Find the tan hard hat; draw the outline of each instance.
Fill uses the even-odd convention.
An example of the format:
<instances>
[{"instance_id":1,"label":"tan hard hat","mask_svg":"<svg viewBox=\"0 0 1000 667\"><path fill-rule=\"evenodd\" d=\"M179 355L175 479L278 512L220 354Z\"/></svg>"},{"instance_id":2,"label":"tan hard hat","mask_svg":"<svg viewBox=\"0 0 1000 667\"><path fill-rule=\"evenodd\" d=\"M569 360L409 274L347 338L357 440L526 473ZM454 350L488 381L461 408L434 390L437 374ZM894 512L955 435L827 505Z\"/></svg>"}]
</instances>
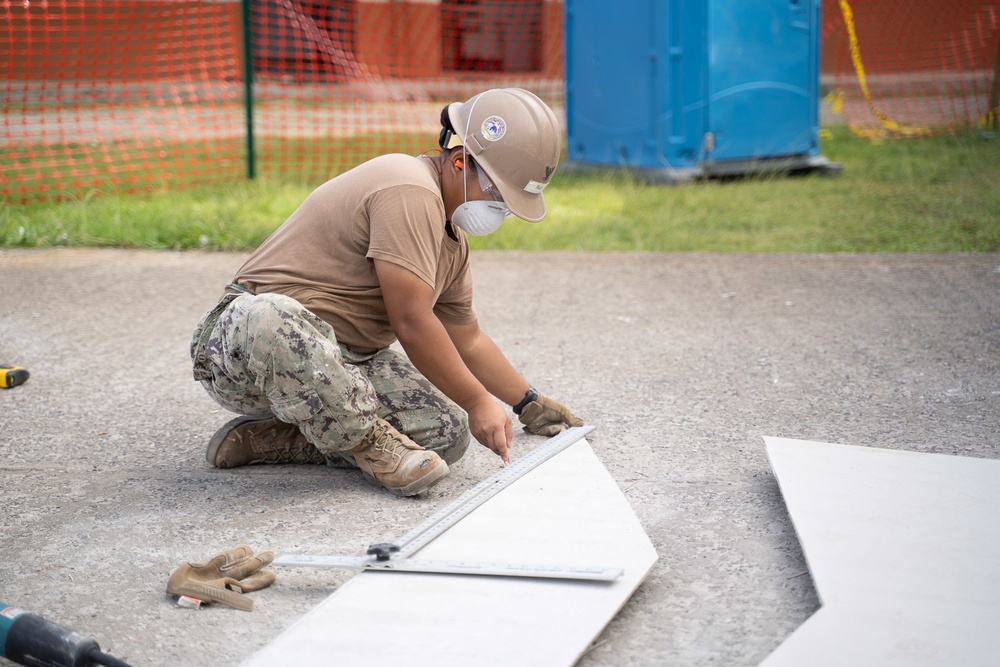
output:
<instances>
[{"instance_id":1,"label":"tan hard hat","mask_svg":"<svg viewBox=\"0 0 1000 667\"><path fill-rule=\"evenodd\" d=\"M462 143L499 191L511 213L527 221L538 222L544 218L546 211L542 191L549 183L558 164L561 152L561 129L553 111L532 92L518 88L489 89L462 103L453 103L446 108L450 121Z\"/></svg>"}]
</instances>

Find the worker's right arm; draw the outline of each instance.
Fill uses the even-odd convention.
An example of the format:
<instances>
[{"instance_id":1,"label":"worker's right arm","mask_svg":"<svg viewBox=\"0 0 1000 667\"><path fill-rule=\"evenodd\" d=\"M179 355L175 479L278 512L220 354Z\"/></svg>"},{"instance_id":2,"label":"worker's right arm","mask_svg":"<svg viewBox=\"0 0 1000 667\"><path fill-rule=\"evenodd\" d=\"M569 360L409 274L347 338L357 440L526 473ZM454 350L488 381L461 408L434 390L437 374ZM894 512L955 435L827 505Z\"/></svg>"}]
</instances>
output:
<instances>
[{"instance_id":1,"label":"worker's right arm","mask_svg":"<svg viewBox=\"0 0 1000 667\"><path fill-rule=\"evenodd\" d=\"M433 289L415 274L402 266L376 259L374 263L389 319L394 332L414 366L433 384L468 413L470 430L474 438L500 456L505 462L509 462L509 450L512 439L512 423L505 409L497 403L484 386L467 367L445 328L433 311Z\"/></svg>"}]
</instances>

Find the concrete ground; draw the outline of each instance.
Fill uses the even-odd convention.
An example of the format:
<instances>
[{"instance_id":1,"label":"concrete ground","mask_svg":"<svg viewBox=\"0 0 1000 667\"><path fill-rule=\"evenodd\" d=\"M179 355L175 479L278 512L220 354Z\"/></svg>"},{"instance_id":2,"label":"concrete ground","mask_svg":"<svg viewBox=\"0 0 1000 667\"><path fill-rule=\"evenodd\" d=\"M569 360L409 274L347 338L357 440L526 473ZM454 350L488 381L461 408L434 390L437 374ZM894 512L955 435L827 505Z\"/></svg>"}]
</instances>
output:
<instances>
[{"instance_id":1,"label":"concrete ground","mask_svg":"<svg viewBox=\"0 0 1000 667\"><path fill-rule=\"evenodd\" d=\"M820 606L764 450L763 435L996 459L1000 452L1000 256L615 254L474 253L481 322L526 377L599 428L588 439L632 505L661 557L648 578L579 664L583 667L635 665L755 665ZM212 469L204 460L205 441L228 417L191 378L187 353L190 332L245 255L107 250L0 250L0 360L29 368L29 383L0 394L0 599L95 637L106 651L137 666L217 667L239 664L349 579L350 572L282 569L274 586L253 594L257 607L251 614L222 606L182 609L164 591L172 569L245 542L259 550L360 555L368 544L398 538L427 515L498 469L496 458L477 445L425 499L400 499L371 487L356 472L311 466L253 467L228 471ZM536 447L543 439L518 433L514 453Z\"/></svg>"}]
</instances>

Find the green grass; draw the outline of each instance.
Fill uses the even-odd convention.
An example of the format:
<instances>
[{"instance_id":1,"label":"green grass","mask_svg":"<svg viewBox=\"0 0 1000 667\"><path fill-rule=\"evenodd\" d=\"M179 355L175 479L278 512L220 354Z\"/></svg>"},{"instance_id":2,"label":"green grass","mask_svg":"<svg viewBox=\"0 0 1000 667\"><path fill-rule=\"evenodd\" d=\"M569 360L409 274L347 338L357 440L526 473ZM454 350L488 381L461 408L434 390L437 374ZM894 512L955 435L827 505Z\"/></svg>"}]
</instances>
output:
<instances>
[{"instance_id":1,"label":"green grass","mask_svg":"<svg viewBox=\"0 0 1000 667\"><path fill-rule=\"evenodd\" d=\"M674 186L648 185L620 172L585 175L558 173L545 195L550 215L538 225L512 220L492 236L472 240L475 249L606 251L823 252L1000 252L1000 141L971 134L965 136L888 140L874 145L839 128L822 146L822 155L845 166L840 177L757 175L726 181L711 181ZM153 248L247 250L256 246L292 212L312 188L295 177L268 174L257 181L218 186L185 188L146 194L109 196L87 189L58 201L26 204L7 202L0 210L0 246L94 245Z\"/></svg>"}]
</instances>

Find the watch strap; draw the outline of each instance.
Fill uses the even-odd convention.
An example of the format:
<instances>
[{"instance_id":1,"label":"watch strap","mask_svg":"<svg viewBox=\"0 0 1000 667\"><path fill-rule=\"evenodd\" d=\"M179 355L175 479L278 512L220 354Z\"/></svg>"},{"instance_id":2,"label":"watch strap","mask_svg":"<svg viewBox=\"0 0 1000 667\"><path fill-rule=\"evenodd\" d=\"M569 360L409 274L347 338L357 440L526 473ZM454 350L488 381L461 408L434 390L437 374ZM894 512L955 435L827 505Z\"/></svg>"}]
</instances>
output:
<instances>
[{"instance_id":1,"label":"watch strap","mask_svg":"<svg viewBox=\"0 0 1000 667\"><path fill-rule=\"evenodd\" d=\"M537 400L539 396L538 391L533 387L530 386L524 397L519 403L513 406L513 410L515 414L520 415L524 407L525 407L530 403Z\"/></svg>"}]
</instances>

